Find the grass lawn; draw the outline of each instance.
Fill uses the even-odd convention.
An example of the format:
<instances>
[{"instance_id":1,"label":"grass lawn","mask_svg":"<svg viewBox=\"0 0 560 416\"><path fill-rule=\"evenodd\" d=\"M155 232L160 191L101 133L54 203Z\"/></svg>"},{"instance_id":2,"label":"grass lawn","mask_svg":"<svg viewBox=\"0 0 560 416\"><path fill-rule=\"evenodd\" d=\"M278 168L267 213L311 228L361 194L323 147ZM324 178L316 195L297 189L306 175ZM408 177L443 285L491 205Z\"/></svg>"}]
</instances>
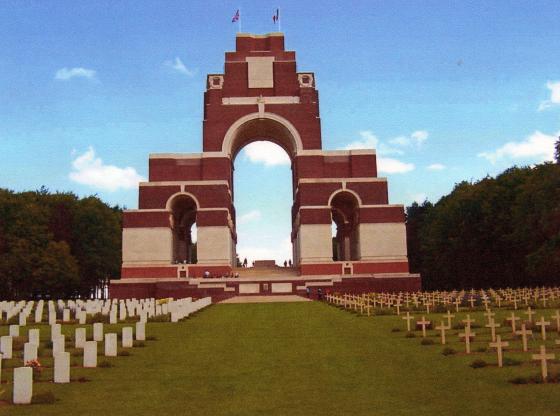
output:
<instances>
[{"instance_id":1,"label":"grass lawn","mask_svg":"<svg viewBox=\"0 0 560 416\"><path fill-rule=\"evenodd\" d=\"M52 391L58 400L52 405L0 406L0 415L135 415L162 414L185 415L471 415L560 415L560 384L515 386L506 380L516 375L540 373L539 367L530 363L519 367L471 369L469 365L478 355L443 356L435 331L429 331L436 345L420 346L420 338L405 338L405 332L391 332L394 327L405 328L405 322L396 316L361 317L325 304L311 302L305 303L247 304L214 305L181 323L148 323L146 335L155 335L159 340L146 342L146 347L132 349L130 357L111 358L112 368L72 369L72 378L84 375L92 381L60 385L44 382L34 384L34 392ZM462 351L461 345L449 331L453 348ZM483 359L495 363L495 354L485 353ZM479 313L471 314L482 325L484 317ZM0 387L7 396L11 387L4 383ZM7 326L2 326L0 334L7 334ZM3 368L2 379L6 379L7 373Z\"/></svg>"}]
</instances>

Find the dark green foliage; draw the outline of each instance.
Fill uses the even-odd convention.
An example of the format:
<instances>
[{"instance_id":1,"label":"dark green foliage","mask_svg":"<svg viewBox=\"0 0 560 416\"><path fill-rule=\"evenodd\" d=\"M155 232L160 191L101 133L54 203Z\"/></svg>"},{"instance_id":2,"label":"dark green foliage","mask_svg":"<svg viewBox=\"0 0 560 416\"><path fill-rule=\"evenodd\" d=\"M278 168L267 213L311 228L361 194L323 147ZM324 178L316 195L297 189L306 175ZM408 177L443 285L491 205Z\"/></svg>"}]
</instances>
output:
<instances>
[{"instance_id":1,"label":"dark green foliage","mask_svg":"<svg viewBox=\"0 0 560 416\"><path fill-rule=\"evenodd\" d=\"M434 344L434 340L433 340L429 338L423 338L421 342L421 345L432 345Z\"/></svg>"},{"instance_id":2,"label":"dark green foliage","mask_svg":"<svg viewBox=\"0 0 560 416\"><path fill-rule=\"evenodd\" d=\"M534 167L510 168L494 178L487 177L475 183L463 182L457 184L451 193L443 197L434 205L426 201L421 206L416 203L407 208L407 224L408 250L411 270L422 274L424 289L461 289L499 287L511 287L560 284L560 164L545 163Z\"/></svg>"},{"instance_id":3,"label":"dark green foliage","mask_svg":"<svg viewBox=\"0 0 560 416\"><path fill-rule=\"evenodd\" d=\"M119 278L121 258L121 209L117 207L110 207L94 196L81 199L71 193L51 193L42 187L39 191L16 193L8 190L0 189L0 299L73 298L79 296L88 296L106 283L109 278Z\"/></svg>"}]
</instances>

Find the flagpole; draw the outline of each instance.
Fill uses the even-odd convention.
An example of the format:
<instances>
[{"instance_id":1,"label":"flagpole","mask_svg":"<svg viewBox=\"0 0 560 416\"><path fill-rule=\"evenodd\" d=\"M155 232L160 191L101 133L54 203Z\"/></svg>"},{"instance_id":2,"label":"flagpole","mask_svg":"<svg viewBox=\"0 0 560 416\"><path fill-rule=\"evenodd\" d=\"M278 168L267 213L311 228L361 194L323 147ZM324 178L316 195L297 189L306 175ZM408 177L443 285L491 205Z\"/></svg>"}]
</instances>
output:
<instances>
[{"instance_id":1,"label":"flagpole","mask_svg":"<svg viewBox=\"0 0 560 416\"><path fill-rule=\"evenodd\" d=\"M279 7L277 8L278 12L278 32L282 32L281 29L281 18L279 12Z\"/></svg>"},{"instance_id":2,"label":"flagpole","mask_svg":"<svg viewBox=\"0 0 560 416\"><path fill-rule=\"evenodd\" d=\"M239 33L243 32L241 30L241 10L239 7L238 11L239 10L238 28Z\"/></svg>"}]
</instances>

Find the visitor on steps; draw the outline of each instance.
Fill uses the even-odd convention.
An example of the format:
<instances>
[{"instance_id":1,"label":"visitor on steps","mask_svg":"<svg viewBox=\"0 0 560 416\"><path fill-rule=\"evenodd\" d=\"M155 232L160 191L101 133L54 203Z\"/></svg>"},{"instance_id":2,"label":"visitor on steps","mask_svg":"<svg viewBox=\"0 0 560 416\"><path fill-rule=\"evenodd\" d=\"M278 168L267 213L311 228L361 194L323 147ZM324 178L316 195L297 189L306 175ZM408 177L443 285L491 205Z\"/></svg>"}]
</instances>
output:
<instances>
[{"instance_id":1,"label":"visitor on steps","mask_svg":"<svg viewBox=\"0 0 560 416\"><path fill-rule=\"evenodd\" d=\"M311 291L310 287L307 287L306 290L307 297L310 298L311 292Z\"/></svg>"},{"instance_id":2,"label":"visitor on steps","mask_svg":"<svg viewBox=\"0 0 560 416\"><path fill-rule=\"evenodd\" d=\"M244 268L246 268L248 263L247 258L244 258L243 265Z\"/></svg>"}]
</instances>

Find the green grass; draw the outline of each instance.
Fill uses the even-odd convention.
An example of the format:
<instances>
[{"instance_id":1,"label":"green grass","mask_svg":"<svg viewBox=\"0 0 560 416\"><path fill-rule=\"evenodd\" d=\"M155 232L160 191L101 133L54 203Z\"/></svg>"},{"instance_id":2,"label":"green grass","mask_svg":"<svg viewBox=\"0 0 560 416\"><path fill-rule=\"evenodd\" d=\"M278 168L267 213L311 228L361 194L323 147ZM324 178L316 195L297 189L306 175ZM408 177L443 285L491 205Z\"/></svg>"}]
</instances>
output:
<instances>
[{"instance_id":1,"label":"green grass","mask_svg":"<svg viewBox=\"0 0 560 416\"><path fill-rule=\"evenodd\" d=\"M52 392L57 400L54 404L23 406L0 406L0 415L146 415L150 414L235 415L466 415L482 414L503 415L560 415L560 385L513 385L507 381L512 377L539 374L539 368L532 364L499 368L492 366L496 357L492 352L463 355L462 345L449 333L450 346L460 353L444 357L436 331L429 331L435 345L420 345L419 332L415 338L406 338L405 322L396 316L361 317L325 304L315 302L284 304L234 304L213 306L180 323L149 323L146 334L156 336L158 341L147 341L145 348L133 348L131 356L106 359L115 366L108 368L88 369L72 368L72 378L87 377L91 382L60 385L44 382L34 385L35 393ZM474 370L469 366L477 357L486 360L490 366ZM505 353L509 356L529 361L527 353ZM471 313L479 325L483 323L482 313ZM1 384L0 389L10 395L10 384ZM42 339L47 336L47 327L43 327ZM394 327L404 328L401 332L391 332ZM441 315L431 314L427 319L433 319ZM0 333L8 332L6 327L0 327ZM2 369L4 381L7 372Z\"/></svg>"}]
</instances>

